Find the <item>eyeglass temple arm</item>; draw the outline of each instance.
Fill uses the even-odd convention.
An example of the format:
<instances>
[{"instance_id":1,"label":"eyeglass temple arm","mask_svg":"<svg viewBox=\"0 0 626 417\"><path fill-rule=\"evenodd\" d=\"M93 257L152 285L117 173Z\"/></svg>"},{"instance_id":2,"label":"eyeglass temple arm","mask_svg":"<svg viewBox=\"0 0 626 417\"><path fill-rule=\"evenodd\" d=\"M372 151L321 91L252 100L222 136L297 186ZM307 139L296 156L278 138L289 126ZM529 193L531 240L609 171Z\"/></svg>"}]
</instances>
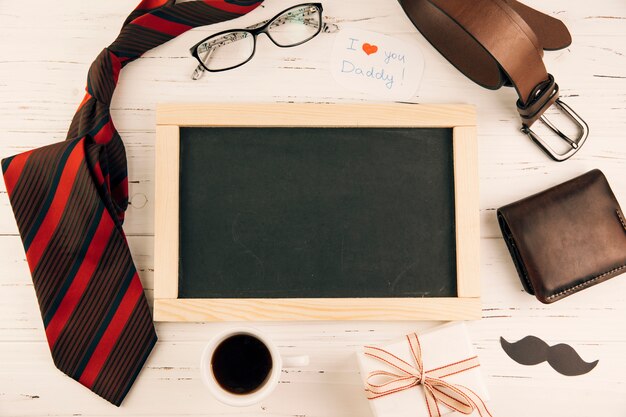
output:
<instances>
[{"instance_id":1,"label":"eyeglass temple arm","mask_svg":"<svg viewBox=\"0 0 626 417\"><path fill-rule=\"evenodd\" d=\"M325 33L334 33L339 30L339 26L335 23L336 19L325 15L322 20L322 27L321 31ZM191 76L192 80L197 80L201 78L206 70L202 65L198 64ZM272 20L268 19L245 28L247 30L253 30L263 26ZM219 47L236 41L242 39L234 35L233 37L225 40L219 43ZM276 23L283 24L287 22L287 16L276 19ZM311 24L310 20L304 19L303 21L306 26ZM216 45L210 45L209 56L214 51L213 47Z\"/></svg>"}]
</instances>

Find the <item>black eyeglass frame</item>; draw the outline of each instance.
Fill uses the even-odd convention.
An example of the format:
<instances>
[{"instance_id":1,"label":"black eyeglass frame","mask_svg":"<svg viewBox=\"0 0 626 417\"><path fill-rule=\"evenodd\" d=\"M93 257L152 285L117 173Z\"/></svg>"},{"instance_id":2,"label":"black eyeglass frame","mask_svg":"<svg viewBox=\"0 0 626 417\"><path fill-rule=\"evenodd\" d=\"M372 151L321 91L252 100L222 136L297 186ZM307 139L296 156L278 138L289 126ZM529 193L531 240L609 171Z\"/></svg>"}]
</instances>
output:
<instances>
[{"instance_id":1,"label":"black eyeglass frame","mask_svg":"<svg viewBox=\"0 0 626 417\"><path fill-rule=\"evenodd\" d=\"M324 8L321 3L304 3L292 6L282 11L264 23L259 28L232 29L223 31L210 36L200 41L190 48L190 53L199 63L203 67L205 71L212 72L220 72L229 70L240 67L250 61L254 56L256 51L257 37L260 34L265 33L268 38L277 46L283 48L288 48L300 45L309 41L318 35L324 26L322 13ZM230 67L219 69L209 69L201 60L198 53L198 47L210 39L219 37L229 33L241 33L244 32L250 33L253 37L253 49L251 55L244 61L236 65ZM273 22L285 13L292 9L304 6L316 6L320 24L316 32L308 38L295 44L287 45L281 45L276 42L269 33L269 28Z\"/></svg>"}]
</instances>

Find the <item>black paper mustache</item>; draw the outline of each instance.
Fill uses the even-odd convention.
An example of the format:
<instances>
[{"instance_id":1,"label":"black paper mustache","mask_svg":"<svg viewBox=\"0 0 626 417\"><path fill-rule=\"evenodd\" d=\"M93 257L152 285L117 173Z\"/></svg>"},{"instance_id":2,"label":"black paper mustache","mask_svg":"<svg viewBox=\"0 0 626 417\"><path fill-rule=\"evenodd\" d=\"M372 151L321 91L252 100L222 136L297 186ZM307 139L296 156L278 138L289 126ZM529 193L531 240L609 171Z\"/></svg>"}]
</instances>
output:
<instances>
[{"instance_id":1,"label":"black paper mustache","mask_svg":"<svg viewBox=\"0 0 626 417\"><path fill-rule=\"evenodd\" d=\"M572 347L566 344L559 344L550 346L540 338L531 335L513 343L508 342L502 336L500 339L501 345L506 354L515 361L523 365L536 365L546 361L553 369L562 374L568 376L575 376L587 373L594 369L599 360L589 363L585 362Z\"/></svg>"}]
</instances>

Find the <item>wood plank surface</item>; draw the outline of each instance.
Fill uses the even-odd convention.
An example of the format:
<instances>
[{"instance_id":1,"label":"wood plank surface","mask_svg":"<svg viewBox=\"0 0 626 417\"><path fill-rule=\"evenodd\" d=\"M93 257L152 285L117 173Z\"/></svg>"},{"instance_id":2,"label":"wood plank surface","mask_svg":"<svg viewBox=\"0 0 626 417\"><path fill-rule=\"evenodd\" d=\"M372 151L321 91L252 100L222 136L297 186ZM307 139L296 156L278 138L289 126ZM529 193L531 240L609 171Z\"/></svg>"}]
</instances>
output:
<instances>
[{"instance_id":1,"label":"wood plank surface","mask_svg":"<svg viewBox=\"0 0 626 417\"><path fill-rule=\"evenodd\" d=\"M475 110L471 105L447 104L415 106L399 103L393 106L383 103L369 105L340 103L336 104L319 103L314 106L306 103L281 103L265 106L257 104L239 103L176 103L172 104L164 103L157 106L157 125L206 126L276 127L300 126L305 127L352 127L362 125L370 127L430 127L475 126L476 122Z\"/></svg>"},{"instance_id":2,"label":"wood plank surface","mask_svg":"<svg viewBox=\"0 0 626 417\"><path fill-rule=\"evenodd\" d=\"M179 211L179 165L180 143L180 126L162 125L157 127L156 136L155 177L155 199L161 203L155 205L155 298L178 298L178 263L179 241L178 225Z\"/></svg>"},{"instance_id":3,"label":"wood plank surface","mask_svg":"<svg viewBox=\"0 0 626 417\"><path fill-rule=\"evenodd\" d=\"M267 299L169 299L156 297L154 301L154 321L182 322L227 321L231 322L248 321L290 321L349 320L389 321L410 320L474 320L480 318L480 298L461 298L443 297L421 298L333 298L329 299L313 298Z\"/></svg>"},{"instance_id":4,"label":"wood plank surface","mask_svg":"<svg viewBox=\"0 0 626 417\"><path fill-rule=\"evenodd\" d=\"M473 236L480 235L479 200L478 167L478 148L475 126L465 126L453 128L455 187L455 207L457 266L457 292L459 297L480 297L480 253L479 246L473 244Z\"/></svg>"}]
</instances>

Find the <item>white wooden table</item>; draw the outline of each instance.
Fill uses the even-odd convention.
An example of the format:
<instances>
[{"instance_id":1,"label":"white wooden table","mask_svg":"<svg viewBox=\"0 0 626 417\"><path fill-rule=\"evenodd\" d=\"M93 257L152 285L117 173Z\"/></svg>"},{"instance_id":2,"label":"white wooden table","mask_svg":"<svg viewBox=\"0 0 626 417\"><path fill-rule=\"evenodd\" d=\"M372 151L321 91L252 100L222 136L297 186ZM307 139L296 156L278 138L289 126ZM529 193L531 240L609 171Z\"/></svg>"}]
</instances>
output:
<instances>
[{"instance_id":1,"label":"white wooden table","mask_svg":"<svg viewBox=\"0 0 626 417\"><path fill-rule=\"evenodd\" d=\"M587 144L573 160L560 164L548 160L520 131L511 88L493 92L478 87L454 69L415 31L395 0L325 0L325 13L338 19L342 28L350 26L389 34L420 46L427 62L422 86L412 101L428 103L475 103L479 118L483 319L469 324L490 390L494 417L548 416L553 417L626 416L626 276L617 278L546 307L523 291L497 227L495 208L597 167L605 172L619 200L626 202L626 1L534 0L526 2L564 20L573 35L573 45L564 50L546 53L546 64L561 86L561 96L588 121L592 132ZM0 188L0 415L5 416L166 416L370 416L353 353L356 346L390 340L409 331L427 329L437 322L377 322L257 323L258 327L268 332L286 354L311 354L311 365L301 370L284 373L276 393L257 407L233 409L213 401L199 379L198 361L203 346L214 333L230 324L156 324L160 340L121 409L112 406L55 369L49 353L23 249L3 184ZM207 76L195 83L188 78L196 63L188 54L188 46L214 31L255 23L296 2L285 0L267 0L265 6L240 20L194 30L149 53L125 69L113 101L113 118L126 144L129 161L131 202L125 228L149 300L153 293L153 216L155 108L157 102L243 101L248 102L324 102L367 101L366 96L346 90L334 82L327 68L333 35L323 34L305 46L281 50L262 38L254 60L238 70ZM0 158L64 139L72 115L82 97L88 66L100 50L112 41L136 0L101 1L59 0L53 2L40 0L20 1L0 0ZM537 335L552 344L564 342L573 345L586 360L601 360L595 370L584 376L564 377L545 364L532 367L521 366L509 359L499 346L499 336L515 341L529 334ZM562 216L576 216L576 212L564 212Z\"/></svg>"}]
</instances>

